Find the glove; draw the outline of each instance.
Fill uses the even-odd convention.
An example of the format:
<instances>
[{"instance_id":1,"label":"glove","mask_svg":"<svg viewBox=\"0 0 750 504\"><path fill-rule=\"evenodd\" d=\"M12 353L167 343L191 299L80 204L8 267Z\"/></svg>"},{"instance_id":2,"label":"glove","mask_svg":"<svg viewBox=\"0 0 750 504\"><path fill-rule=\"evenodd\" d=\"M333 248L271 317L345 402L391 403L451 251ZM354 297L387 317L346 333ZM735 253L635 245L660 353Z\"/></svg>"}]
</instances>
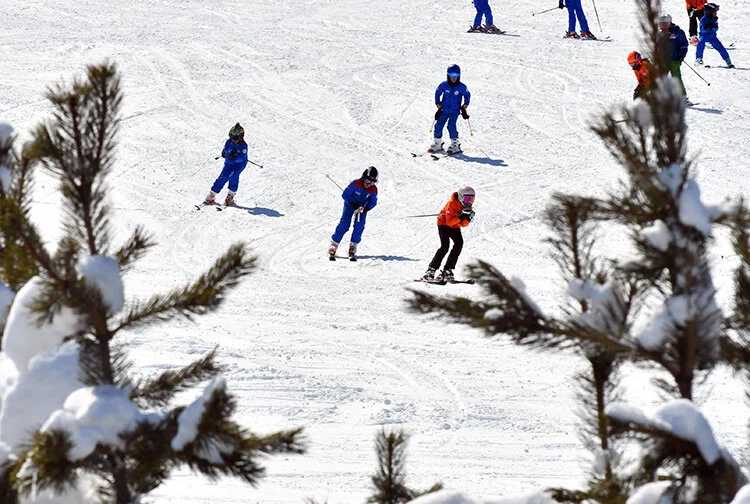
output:
<instances>
[{"instance_id":1,"label":"glove","mask_svg":"<svg viewBox=\"0 0 750 504\"><path fill-rule=\"evenodd\" d=\"M226 155L225 151L222 151L221 153L221 157L224 158L225 158L225 153Z\"/></svg>"},{"instance_id":2,"label":"glove","mask_svg":"<svg viewBox=\"0 0 750 504\"><path fill-rule=\"evenodd\" d=\"M227 157L230 161L232 161L236 160L237 156L237 155L234 151L230 151Z\"/></svg>"},{"instance_id":3,"label":"glove","mask_svg":"<svg viewBox=\"0 0 750 504\"><path fill-rule=\"evenodd\" d=\"M362 206L356 203L352 202L351 201L350 206L356 211L363 207Z\"/></svg>"},{"instance_id":4,"label":"glove","mask_svg":"<svg viewBox=\"0 0 750 504\"><path fill-rule=\"evenodd\" d=\"M438 109L435 114L434 119L436 120L440 119L439 118L442 114L442 108L438 108Z\"/></svg>"},{"instance_id":5,"label":"glove","mask_svg":"<svg viewBox=\"0 0 750 504\"><path fill-rule=\"evenodd\" d=\"M691 18L695 17L696 9L695 7L691 6L691 7L687 9L688 16Z\"/></svg>"},{"instance_id":6,"label":"glove","mask_svg":"<svg viewBox=\"0 0 750 504\"><path fill-rule=\"evenodd\" d=\"M470 209L463 209L461 213L459 218L461 219L459 220L465 220L469 222L474 218L475 212Z\"/></svg>"},{"instance_id":7,"label":"glove","mask_svg":"<svg viewBox=\"0 0 750 504\"><path fill-rule=\"evenodd\" d=\"M461 109L461 116L466 120L468 120L470 116L469 115L466 110L466 106L463 106Z\"/></svg>"},{"instance_id":8,"label":"glove","mask_svg":"<svg viewBox=\"0 0 750 504\"><path fill-rule=\"evenodd\" d=\"M565 6L562 0L559 3L558 7L559 9L563 9Z\"/></svg>"}]
</instances>

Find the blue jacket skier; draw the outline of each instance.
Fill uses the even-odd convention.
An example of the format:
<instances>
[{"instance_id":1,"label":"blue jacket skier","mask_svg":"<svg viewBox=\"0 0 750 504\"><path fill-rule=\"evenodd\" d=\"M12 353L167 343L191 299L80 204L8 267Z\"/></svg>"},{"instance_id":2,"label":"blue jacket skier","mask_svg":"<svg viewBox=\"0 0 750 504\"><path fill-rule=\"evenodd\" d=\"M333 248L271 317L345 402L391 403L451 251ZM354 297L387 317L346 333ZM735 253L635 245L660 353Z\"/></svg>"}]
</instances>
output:
<instances>
[{"instance_id":1,"label":"blue jacket skier","mask_svg":"<svg viewBox=\"0 0 750 504\"><path fill-rule=\"evenodd\" d=\"M448 154L454 154L461 151L456 123L459 115L468 120L469 116L466 110L470 103L470 93L465 85L460 80L460 67L455 64L448 67L446 80L437 87L435 94L435 103L438 109L435 115L434 135L433 143L427 152L436 152L442 150L443 146L442 138L443 128L446 124L451 140L451 144L447 151Z\"/></svg>"},{"instance_id":2,"label":"blue jacket skier","mask_svg":"<svg viewBox=\"0 0 750 504\"><path fill-rule=\"evenodd\" d=\"M689 45L688 39L684 31L677 25L673 23L671 15L665 13L658 17L659 29L658 36L659 43L664 43L669 42L670 58L669 65L670 73L677 81L687 104L689 101L686 96L686 91L681 74L681 65L687 53Z\"/></svg>"},{"instance_id":3,"label":"blue jacket skier","mask_svg":"<svg viewBox=\"0 0 750 504\"><path fill-rule=\"evenodd\" d=\"M559 0L558 8L562 9L567 6L568 12L568 30L564 36L564 38L571 38L596 39L596 37L590 32L587 20L580 0ZM576 33L576 17L580 25L581 31L580 36Z\"/></svg>"},{"instance_id":4,"label":"blue jacket skier","mask_svg":"<svg viewBox=\"0 0 750 504\"><path fill-rule=\"evenodd\" d=\"M729 68L735 67L732 63L727 50L720 41L717 36L718 26L719 28L717 12L720 7L714 3L707 3L704 7L704 15L700 20L700 31L699 40L696 49L696 65L703 65L703 55L706 43L710 42L713 48L717 50Z\"/></svg>"},{"instance_id":5,"label":"blue jacket skier","mask_svg":"<svg viewBox=\"0 0 750 504\"><path fill-rule=\"evenodd\" d=\"M474 5L477 13L470 31L480 31L484 30L489 31L495 31L498 29L494 26L493 21L492 11L488 0L473 0ZM485 26L482 27L481 23L483 15L485 19Z\"/></svg>"},{"instance_id":6,"label":"blue jacket skier","mask_svg":"<svg viewBox=\"0 0 750 504\"><path fill-rule=\"evenodd\" d=\"M239 176L245 168L248 162L248 147L244 140L244 130L240 123L236 123L229 131L229 137L225 143L220 156L225 159L224 166L220 174L213 184L210 191L203 204L213 204L216 196L223 188L227 181L229 190L224 204L232 206L239 182Z\"/></svg>"},{"instance_id":7,"label":"blue jacket skier","mask_svg":"<svg viewBox=\"0 0 750 504\"><path fill-rule=\"evenodd\" d=\"M373 166L369 166L362 174L361 178L353 181L343 191L344 206L340 220L332 236L332 241L328 251L330 260L335 260L335 256L338 246L344 235L349 229L354 217L354 224L348 252L349 260L356 260L357 248L366 224L367 213L377 205L377 194L378 170Z\"/></svg>"}]
</instances>

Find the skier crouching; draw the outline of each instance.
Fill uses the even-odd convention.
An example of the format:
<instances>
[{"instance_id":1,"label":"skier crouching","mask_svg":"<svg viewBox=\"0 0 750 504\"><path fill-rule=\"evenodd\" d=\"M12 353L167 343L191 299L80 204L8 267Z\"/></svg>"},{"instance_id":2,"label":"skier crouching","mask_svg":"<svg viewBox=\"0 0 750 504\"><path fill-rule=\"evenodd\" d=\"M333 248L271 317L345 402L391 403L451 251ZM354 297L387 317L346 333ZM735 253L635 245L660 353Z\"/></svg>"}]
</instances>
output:
<instances>
[{"instance_id":1,"label":"skier crouching","mask_svg":"<svg viewBox=\"0 0 750 504\"><path fill-rule=\"evenodd\" d=\"M354 217L354 223L348 253L350 260L355 261L357 248L366 224L367 213L377 205L377 193L378 171L374 166L370 166L362 174L361 178L354 180L343 190L342 197L345 202L340 220L332 236L332 241L328 250L330 260L334 260L337 249L344 235L349 229Z\"/></svg>"},{"instance_id":2,"label":"skier crouching","mask_svg":"<svg viewBox=\"0 0 750 504\"><path fill-rule=\"evenodd\" d=\"M453 281L455 267L463 246L461 228L468 226L475 214L472 208L475 197L475 191L470 186L465 186L452 194L448 202L438 215L437 224L441 244L430 263L422 279L426 281L433 281L438 280ZM442 261L449 249L450 241L453 241L453 247L449 254L443 270L436 279L435 273L440 266Z\"/></svg>"}]
</instances>

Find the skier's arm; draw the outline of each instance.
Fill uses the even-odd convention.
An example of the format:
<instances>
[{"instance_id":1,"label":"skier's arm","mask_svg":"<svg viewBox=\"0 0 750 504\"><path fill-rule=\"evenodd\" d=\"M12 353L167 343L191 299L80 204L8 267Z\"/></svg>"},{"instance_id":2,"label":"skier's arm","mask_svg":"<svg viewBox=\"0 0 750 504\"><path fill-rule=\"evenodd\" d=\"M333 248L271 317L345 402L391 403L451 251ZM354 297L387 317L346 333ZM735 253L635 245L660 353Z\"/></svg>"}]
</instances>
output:
<instances>
[{"instance_id":1,"label":"skier's arm","mask_svg":"<svg viewBox=\"0 0 750 504\"><path fill-rule=\"evenodd\" d=\"M469 92L468 88L465 88L464 97L464 105L462 106L466 107L469 106L470 102L471 93Z\"/></svg>"},{"instance_id":2,"label":"skier's arm","mask_svg":"<svg viewBox=\"0 0 750 504\"><path fill-rule=\"evenodd\" d=\"M443 91L442 90L442 84L436 88L435 97L435 102L436 106L440 108L442 106L441 101Z\"/></svg>"},{"instance_id":3,"label":"skier's arm","mask_svg":"<svg viewBox=\"0 0 750 504\"><path fill-rule=\"evenodd\" d=\"M370 193L370 195L368 199L368 202L365 207L365 211L369 211L373 209L377 204L378 200L377 193Z\"/></svg>"}]
</instances>

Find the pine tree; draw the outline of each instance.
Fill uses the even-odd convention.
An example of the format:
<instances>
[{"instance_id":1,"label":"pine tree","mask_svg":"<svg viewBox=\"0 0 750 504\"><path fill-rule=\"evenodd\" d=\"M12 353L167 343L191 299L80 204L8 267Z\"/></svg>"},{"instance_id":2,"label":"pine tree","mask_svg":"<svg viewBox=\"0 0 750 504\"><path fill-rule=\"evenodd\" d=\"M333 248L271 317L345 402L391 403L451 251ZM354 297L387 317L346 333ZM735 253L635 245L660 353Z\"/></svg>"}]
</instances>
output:
<instances>
[{"instance_id":1,"label":"pine tree","mask_svg":"<svg viewBox=\"0 0 750 504\"><path fill-rule=\"evenodd\" d=\"M604 199L558 194L546 214L556 237L550 240L576 305L560 305L561 316L546 315L528 296L519 280L509 279L491 265L481 261L469 266L469 276L477 280L489 297L477 302L461 297L436 297L412 289L411 309L418 313L436 313L453 321L484 329L489 336L505 335L517 344L545 350L564 349L581 353L591 365L578 392L591 421L582 432L588 448L601 451L607 463L603 472L593 473L586 491L551 490L559 502L583 502L622 503L642 485L659 480L666 481L660 491L675 503L729 503L748 480L728 451L708 452L692 439L648 418L635 418L611 403L618 395L617 369L622 362L649 363L666 372L670 379L653 380L663 395L672 399L664 404L662 413L690 414L701 422L703 418L691 402L696 387L710 372L727 363L750 375L748 308L750 304L750 257L748 253L748 210L741 199L723 208L704 207L694 177L693 162L686 157L685 103L675 80L668 76L669 42L658 36L655 17L661 8L655 0L639 1L640 23L660 74L651 93L604 116L592 127L628 176L619 189ZM718 307L708 259L713 227L724 225L731 230L740 264L736 270L735 312L726 318ZM606 226L630 233L637 257L628 261L613 257L593 258L595 230ZM644 453L631 473L617 472L618 451L611 452L608 447L631 440L641 443ZM635 333L636 322L648 320L645 331Z\"/></svg>"},{"instance_id":2,"label":"pine tree","mask_svg":"<svg viewBox=\"0 0 750 504\"><path fill-rule=\"evenodd\" d=\"M399 504L408 502L421 495L437 491L442 488L442 484L437 483L428 490L423 492L416 491L408 488L405 483L406 477L405 467L406 463L406 447L408 443L408 437L403 431L387 433L383 428L376 437L376 451L378 459L378 470L376 475L371 478L376 492L367 500L367 504Z\"/></svg>"},{"instance_id":3,"label":"pine tree","mask_svg":"<svg viewBox=\"0 0 750 504\"><path fill-rule=\"evenodd\" d=\"M160 485L176 467L184 465L211 478L232 475L256 486L264 471L258 459L271 454L304 452L300 428L261 436L254 435L231 419L238 405L221 378L215 350L181 369L167 371L152 379L136 378L123 346L130 330L181 317L189 318L217 310L230 290L254 270L256 262L242 243L231 246L208 271L186 286L146 300L134 301L121 313L102 287L78 272L81 261L91 257L114 261L120 273L131 269L138 258L154 245L154 240L139 226L123 244L116 246L110 233L112 218L108 201L107 175L115 170L115 149L122 97L119 75L113 63L89 66L85 78L49 89L47 96L55 109L52 121L38 127L19 162L11 161L13 180L11 190L0 194L0 243L19 259L1 263L0 274L10 285L19 286L36 273L42 278L43 290L32 305L39 323L53 320L62 307L72 308L84 323L85 329L72 336L78 345L81 372L88 389L79 391L99 400L119 401L134 410L135 423L120 433L117 443L99 441L94 448L78 456L70 455L81 448L70 431L59 426L34 433L26 448L10 457L0 480L0 495L5 503L36 490L53 489L58 492L76 484L77 475L84 472L101 478L98 491L103 500L120 504L129 504ZM60 182L65 233L52 255L29 215L28 187L32 168L37 162ZM171 405L176 394L211 379L211 383L190 407ZM140 413L145 410L161 412L157 418ZM4 162L11 150L4 145ZM193 425L195 432L186 434L185 428Z\"/></svg>"}]
</instances>

